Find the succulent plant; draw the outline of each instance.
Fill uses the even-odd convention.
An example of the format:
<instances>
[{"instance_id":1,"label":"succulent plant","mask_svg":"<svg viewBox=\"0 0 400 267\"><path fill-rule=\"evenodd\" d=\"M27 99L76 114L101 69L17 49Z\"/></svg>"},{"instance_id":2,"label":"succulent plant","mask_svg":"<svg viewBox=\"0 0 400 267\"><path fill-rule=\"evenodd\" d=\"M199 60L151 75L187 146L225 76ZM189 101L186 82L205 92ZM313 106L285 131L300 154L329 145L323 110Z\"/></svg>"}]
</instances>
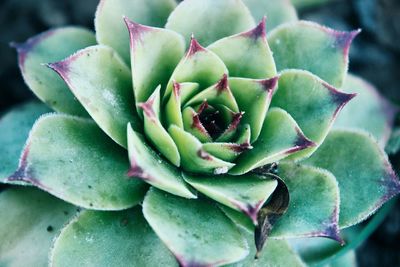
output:
<instances>
[{"instance_id":1,"label":"succulent plant","mask_svg":"<svg viewBox=\"0 0 400 267\"><path fill-rule=\"evenodd\" d=\"M400 191L400 183L383 149L390 135L395 109L381 97L373 87L358 78L347 74L350 44L359 31L341 32L299 19L289 1L233 0L186 0L178 4L173 0L100 0L95 19L96 33L75 26L50 30L16 46L21 72L28 86L54 113L43 104L29 103L18 107L6 114L0 122L1 182L10 186L0 193L1 223L0 266L42 266L48 263L52 266L219 266L302 266L315 260L306 256L323 248L312 245L332 238L336 250L345 251L338 244L351 243L351 238L339 232L365 220ZM354 253L341 260L353 261ZM307 238L293 243L292 238Z\"/></svg>"}]
</instances>

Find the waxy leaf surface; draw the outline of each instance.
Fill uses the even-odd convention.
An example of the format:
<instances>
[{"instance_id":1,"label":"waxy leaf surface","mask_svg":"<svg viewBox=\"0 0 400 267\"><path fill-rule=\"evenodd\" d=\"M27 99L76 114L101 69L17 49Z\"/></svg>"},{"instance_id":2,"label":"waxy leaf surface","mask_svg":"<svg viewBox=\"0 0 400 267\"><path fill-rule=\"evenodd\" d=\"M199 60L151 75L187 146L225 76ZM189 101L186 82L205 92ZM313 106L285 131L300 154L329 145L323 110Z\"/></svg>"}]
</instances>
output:
<instances>
[{"instance_id":1,"label":"waxy leaf surface","mask_svg":"<svg viewBox=\"0 0 400 267\"><path fill-rule=\"evenodd\" d=\"M373 138L364 133L347 130L335 130L330 133L321 147L305 163L328 170L335 175L340 187L340 228L348 227L363 221L376 211L382 204L400 192L400 183L385 154Z\"/></svg>"},{"instance_id":2,"label":"waxy leaf surface","mask_svg":"<svg viewBox=\"0 0 400 267\"><path fill-rule=\"evenodd\" d=\"M125 150L114 143L101 131L93 121L70 116L53 114L43 117L37 121L31 132L21 158L18 170L7 181L20 181L28 183L48 192L66 201L85 208L103 210L122 210L133 206L141 201L147 186L139 180L129 180L126 174L129 164Z\"/></svg>"},{"instance_id":3,"label":"waxy leaf surface","mask_svg":"<svg viewBox=\"0 0 400 267\"><path fill-rule=\"evenodd\" d=\"M143 205L143 212L146 219L152 228L159 237L172 252L183 267L198 266L219 266L235 262L245 258L248 254L248 247L246 242L239 231L231 220L213 203L204 199L192 200L176 197L170 194L152 189L146 195Z\"/></svg>"},{"instance_id":4,"label":"waxy leaf surface","mask_svg":"<svg viewBox=\"0 0 400 267\"><path fill-rule=\"evenodd\" d=\"M50 254L50 266L58 266L62 267L77 266L97 266L101 267L118 266L177 266L177 262L172 255L152 230L143 217L140 207L135 208L123 211L105 212L93 211L84 211L69 223L62 231L55 241L54 246Z\"/></svg>"},{"instance_id":5,"label":"waxy leaf surface","mask_svg":"<svg viewBox=\"0 0 400 267\"><path fill-rule=\"evenodd\" d=\"M72 27L66 27L48 31L34 37L22 44L14 44L18 52L19 67L26 83L39 99L58 112L87 117L88 115L84 109L70 91L64 81L55 73L43 64L53 62L60 61L74 53L78 50L96 44L95 35L90 31L82 28Z\"/></svg>"}]
</instances>

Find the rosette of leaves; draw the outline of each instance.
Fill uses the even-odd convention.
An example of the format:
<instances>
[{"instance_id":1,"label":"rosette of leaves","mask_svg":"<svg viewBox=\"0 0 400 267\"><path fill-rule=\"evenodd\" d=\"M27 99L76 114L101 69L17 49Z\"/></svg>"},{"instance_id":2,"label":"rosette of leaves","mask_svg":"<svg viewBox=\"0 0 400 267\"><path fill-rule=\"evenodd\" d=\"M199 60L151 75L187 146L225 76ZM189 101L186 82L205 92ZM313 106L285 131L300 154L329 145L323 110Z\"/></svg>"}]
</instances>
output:
<instances>
[{"instance_id":1,"label":"rosette of leaves","mask_svg":"<svg viewBox=\"0 0 400 267\"><path fill-rule=\"evenodd\" d=\"M96 33L77 27L68 27L51 30L16 45L21 70L26 83L37 96L55 112L40 116L49 110L43 104L31 103L18 107L6 114L1 121L2 182L11 185L0 194L1 224L0 265L31 266L59 266L218 266L304 266L303 260L288 242L291 238L324 237L343 243L340 231L363 221L400 190L400 184L382 148L390 134L393 111L374 89L347 73L349 47L358 31L340 32L307 21L298 21L295 10L288 1L234 0L186 0L178 4L172 0L101 0L97 10L95 21Z\"/></svg>"}]
</instances>

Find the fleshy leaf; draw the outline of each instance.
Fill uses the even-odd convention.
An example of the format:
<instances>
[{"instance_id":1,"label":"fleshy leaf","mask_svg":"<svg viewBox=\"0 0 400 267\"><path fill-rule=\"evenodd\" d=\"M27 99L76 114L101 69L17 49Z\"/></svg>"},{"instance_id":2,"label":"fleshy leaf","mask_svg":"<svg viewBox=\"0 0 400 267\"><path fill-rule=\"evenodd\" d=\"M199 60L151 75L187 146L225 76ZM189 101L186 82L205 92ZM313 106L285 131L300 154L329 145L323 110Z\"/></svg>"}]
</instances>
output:
<instances>
[{"instance_id":1,"label":"fleshy leaf","mask_svg":"<svg viewBox=\"0 0 400 267\"><path fill-rule=\"evenodd\" d=\"M257 140L261 131L272 97L276 89L278 81L277 77L269 79L261 80L257 80L238 78L230 78L229 83L233 94L239 106L240 110L245 112L243 119L243 123L249 123L251 130L251 143Z\"/></svg>"},{"instance_id":2,"label":"fleshy leaf","mask_svg":"<svg viewBox=\"0 0 400 267\"><path fill-rule=\"evenodd\" d=\"M130 61L129 44L129 35L127 30L123 23L123 15L134 21L141 24L158 27L163 27L165 24L170 13L176 6L175 0L101 0L97 8L95 19L95 24L97 41L101 44L107 45L112 47L120 54L128 65Z\"/></svg>"},{"instance_id":3,"label":"fleshy leaf","mask_svg":"<svg viewBox=\"0 0 400 267\"><path fill-rule=\"evenodd\" d=\"M182 116L183 122L183 126L184 130L196 137L200 142L212 142L212 139L208 132L204 127L200 121L199 115L192 107L188 107L183 110Z\"/></svg>"},{"instance_id":4,"label":"fleshy leaf","mask_svg":"<svg viewBox=\"0 0 400 267\"><path fill-rule=\"evenodd\" d=\"M169 160L173 165L180 167L180 156L177 147L172 139L161 123L160 118L160 91L161 87L159 86L149 98L147 102L139 104L139 107L143 109L144 123L144 131L146 136L161 154Z\"/></svg>"},{"instance_id":5,"label":"fleshy leaf","mask_svg":"<svg viewBox=\"0 0 400 267\"><path fill-rule=\"evenodd\" d=\"M315 144L305 137L301 130L291 116L285 111L275 107L268 112L262 128L261 133L257 141L253 145L253 149L241 154L237 160L237 165L229 172L234 175L241 175L258 167L278 161L294 153L315 145Z\"/></svg>"},{"instance_id":6,"label":"fleshy leaf","mask_svg":"<svg viewBox=\"0 0 400 267\"><path fill-rule=\"evenodd\" d=\"M344 228L354 225L364 220L376 211L381 205L400 192L400 183L389 162L386 155L375 141L365 133L341 130L335 130L330 133L320 148L304 163L326 169L334 174L339 183L341 204L340 207L340 227Z\"/></svg>"},{"instance_id":7,"label":"fleshy leaf","mask_svg":"<svg viewBox=\"0 0 400 267\"><path fill-rule=\"evenodd\" d=\"M221 39L210 45L208 48L220 57L227 67L231 77L238 77L258 79L270 78L276 75L276 69L270 48L267 42L265 26L265 18L263 18L259 25L249 31Z\"/></svg>"},{"instance_id":8,"label":"fleshy leaf","mask_svg":"<svg viewBox=\"0 0 400 267\"><path fill-rule=\"evenodd\" d=\"M201 91L201 92L191 98L184 106L193 106L201 103L205 100L207 100L207 104L214 105L218 104L223 105L235 112L239 112L238 106L229 86L228 81L227 74L224 74L220 80L214 85Z\"/></svg>"},{"instance_id":9,"label":"fleshy leaf","mask_svg":"<svg viewBox=\"0 0 400 267\"><path fill-rule=\"evenodd\" d=\"M307 166L298 165L293 163L283 163L279 165L279 175L285 183L288 188L290 196L290 202L289 207L286 213L275 225L271 234L271 238L281 238L310 237L314 236L325 237L340 241L338 221L339 217L339 188L335 178L332 174L327 171Z\"/></svg>"},{"instance_id":10,"label":"fleshy leaf","mask_svg":"<svg viewBox=\"0 0 400 267\"><path fill-rule=\"evenodd\" d=\"M75 95L86 109L102 130L120 145L126 148L127 143L126 136L126 123L131 122L137 131L142 128L140 122L132 104L134 98L132 88L130 71L128 67L116 53L111 48L104 46L93 46L82 50L68 58L59 62L49 64L48 66L57 72L65 81Z\"/></svg>"},{"instance_id":11,"label":"fleshy leaf","mask_svg":"<svg viewBox=\"0 0 400 267\"><path fill-rule=\"evenodd\" d=\"M237 177L227 175L219 177L184 174L184 177L187 182L200 192L209 197L233 209L243 212L253 220L254 224L257 224L257 214L264 204L274 191L277 185L277 181L273 179L263 177L253 174L249 174Z\"/></svg>"},{"instance_id":12,"label":"fleshy leaf","mask_svg":"<svg viewBox=\"0 0 400 267\"><path fill-rule=\"evenodd\" d=\"M118 210L132 207L141 201L146 189L146 185L140 181L130 181L126 175L126 171L129 165L125 150L114 143L101 131L93 121L70 116L53 114L44 116L36 122L31 132L21 158L18 170L7 181L23 181L48 192L66 201L85 208L101 210Z\"/></svg>"},{"instance_id":13,"label":"fleshy leaf","mask_svg":"<svg viewBox=\"0 0 400 267\"><path fill-rule=\"evenodd\" d=\"M278 71L286 69L298 69L310 71L328 83L336 87L340 88L344 81L348 67L348 58L350 46L353 39L360 31L344 32L336 31L332 29L324 27L312 22L301 21L299 22L284 24L278 27L269 34L268 39Z\"/></svg>"},{"instance_id":14,"label":"fleshy leaf","mask_svg":"<svg viewBox=\"0 0 400 267\"><path fill-rule=\"evenodd\" d=\"M143 212L146 219L152 228L160 238L172 252L183 267L196 266L219 266L235 262L240 260L247 256L248 252L248 247L246 242L232 221L224 215L222 211L213 203L204 199L194 200L187 200L153 189L151 189L146 196L143 205Z\"/></svg>"},{"instance_id":15,"label":"fleshy leaf","mask_svg":"<svg viewBox=\"0 0 400 267\"><path fill-rule=\"evenodd\" d=\"M281 24L287 22L292 22L297 21L297 13L290 0L242 0L250 10L253 16L257 21L261 20L265 15L268 20L268 29L272 29Z\"/></svg>"},{"instance_id":16,"label":"fleshy leaf","mask_svg":"<svg viewBox=\"0 0 400 267\"><path fill-rule=\"evenodd\" d=\"M228 71L226 67L220 58L212 52L201 46L194 37L192 37L189 49L186 54L186 55L179 63L174 71L166 89L164 100L171 94L175 82L181 83L186 82L191 82L198 83L200 88L207 88L217 83Z\"/></svg>"},{"instance_id":17,"label":"fleshy leaf","mask_svg":"<svg viewBox=\"0 0 400 267\"><path fill-rule=\"evenodd\" d=\"M175 68L185 53L185 43L182 36L172 31L159 28L155 28L142 25L133 22L126 18L125 19L130 35L131 62L132 70L132 76L136 103L145 102L153 92L153 91L159 84L164 89Z\"/></svg>"},{"instance_id":18,"label":"fleshy leaf","mask_svg":"<svg viewBox=\"0 0 400 267\"><path fill-rule=\"evenodd\" d=\"M196 0L186 0L181 2L175 10L171 14L165 27L182 34L188 40L193 33L198 38L201 43L208 45L217 40L249 29L255 26L254 20L250 12L241 0L204 0L200 1Z\"/></svg>"},{"instance_id":19,"label":"fleshy leaf","mask_svg":"<svg viewBox=\"0 0 400 267\"><path fill-rule=\"evenodd\" d=\"M0 266L47 266L48 260L48 252L52 246L52 241L57 233L70 218L76 214L76 207L53 197L45 192L32 188L16 187L0 192L0 208L1 212L0 229L1 242L0 243Z\"/></svg>"},{"instance_id":20,"label":"fleshy leaf","mask_svg":"<svg viewBox=\"0 0 400 267\"><path fill-rule=\"evenodd\" d=\"M140 179L156 187L175 195L187 198L196 198L184 181L178 169L162 158L151 148L147 146L143 137L137 133L128 125L127 133L128 137L128 150L131 167L129 172L129 176Z\"/></svg>"},{"instance_id":21,"label":"fleshy leaf","mask_svg":"<svg viewBox=\"0 0 400 267\"><path fill-rule=\"evenodd\" d=\"M287 70L282 73L279 80L279 86L272 100L271 106L281 108L287 111L297 123L307 137L318 145L294 154L290 159L299 159L311 155L323 141L331 128L338 114L341 110L355 95L341 92L320 79L316 76L308 72L300 70Z\"/></svg>"},{"instance_id":22,"label":"fleshy leaf","mask_svg":"<svg viewBox=\"0 0 400 267\"><path fill-rule=\"evenodd\" d=\"M59 76L42 64L46 63L58 61L63 59L80 49L96 44L95 36L92 32L82 28L72 27L67 27L48 31L34 37L22 44L13 44L16 48L18 52L19 67L26 83L39 99L55 110L59 112L88 117L88 115L79 102L75 99L73 95Z\"/></svg>"},{"instance_id":23,"label":"fleshy leaf","mask_svg":"<svg viewBox=\"0 0 400 267\"><path fill-rule=\"evenodd\" d=\"M165 117L168 126L174 124L181 128L183 128L182 114L181 105L191 97L196 94L199 88L199 85L195 83L173 83L173 90L167 103L165 107Z\"/></svg>"},{"instance_id":24,"label":"fleshy leaf","mask_svg":"<svg viewBox=\"0 0 400 267\"><path fill-rule=\"evenodd\" d=\"M256 254L256 250L253 244L253 235L247 232L243 232L250 246L250 251L249 256L243 261L227 266L232 267L282 267L286 266L295 267L304 267L306 266L302 261L300 257L294 252L288 242L284 240L268 240L262 254L261 254L260 258L256 259L252 256Z\"/></svg>"},{"instance_id":25,"label":"fleshy leaf","mask_svg":"<svg viewBox=\"0 0 400 267\"><path fill-rule=\"evenodd\" d=\"M393 123L395 114L397 110L385 99L380 95L376 88L375 88L370 84L362 79L352 75L348 75L341 90L347 93L357 93L357 97L347 105L344 108L339 116L338 116L334 125L335 128L345 128L362 129L372 134L379 141L382 146L388 141Z\"/></svg>"},{"instance_id":26,"label":"fleshy leaf","mask_svg":"<svg viewBox=\"0 0 400 267\"><path fill-rule=\"evenodd\" d=\"M239 143L229 143L217 142L207 143L203 144L203 147L204 151L209 153L212 155L225 161L233 162L238 156L244 152L253 148L248 141L247 142Z\"/></svg>"},{"instance_id":27,"label":"fleshy leaf","mask_svg":"<svg viewBox=\"0 0 400 267\"><path fill-rule=\"evenodd\" d=\"M3 182L3 178L10 176L18 168L18 162L26 140L33 125L40 115L50 111L44 104L36 102L30 102L18 106L11 110L1 117L0 122L0 162L1 160L0 169L0 182Z\"/></svg>"},{"instance_id":28,"label":"fleshy leaf","mask_svg":"<svg viewBox=\"0 0 400 267\"><path fill-rule=\"evenodd\" d=\"M50 254L50 266L102 266L106 267L111 266L154 266L177 266L175 259L164 245L152 230L143 217L140 207L138 206L132 209L123 211L113 212L84 211L64 228L59 236L55 241L54 246Z\"/></svg>"},{"instance_id":29,"label":"fleshy leaf","mask_svg":"<svg viewBox=\"0 0 400 267\"><path fill-rule=\"evenodd\" d=\"M191 134L176 126L172 124L168 130L171 136L175 142L177 146L181 156L181 167L185 170L190 172L201 173L221 174L226 173L232 168L235 164L228 162L222 160L215 157L204 151L202 144L198 139Z\"/></svg>"}]
</instances>

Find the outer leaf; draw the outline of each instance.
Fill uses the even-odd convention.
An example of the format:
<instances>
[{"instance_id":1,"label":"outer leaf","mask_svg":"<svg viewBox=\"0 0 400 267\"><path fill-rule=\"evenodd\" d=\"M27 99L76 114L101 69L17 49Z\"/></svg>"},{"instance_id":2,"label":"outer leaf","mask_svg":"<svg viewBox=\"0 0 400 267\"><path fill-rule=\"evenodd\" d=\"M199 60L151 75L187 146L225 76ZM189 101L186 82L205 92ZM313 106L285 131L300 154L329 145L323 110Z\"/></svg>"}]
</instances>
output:
<instances>
[{"instance_id":1,"label":"outer leaf","mask_svg":"<svg viewBox=\"0 0 400 267\"><path fill-rule=\"evenodd\" d=\"M339 183L341 204L340 213L340 228L348 227L358 223L364 220L376 211L381 205L400 192L400 183L389 162L386 155L374 140L366 134L359 132L335 130L331 132L323 144L310 159L304 163L327 169L334 174Z\"/></svg>"},{"instance_id":2,"label":"outer leaf","mask_svg":"<svg viewBox=\"0 0 400 267\"><path fill-rule=\"evenodd\" d=\"M129 122L133 123L135 129L141 129L140 122L134 109L132 103L134 98L132 90L130 70L118 55L111 48L104 46L92 46L80 51L68 58L62 61L50 64L49 67L55 70L65 81L72 91L102 130L120 145L126 148L127 143L126 136L126 124Z\"/></svg>"},{"instance_id":3,"label":"outer leaf","mask_svg":"<svg viewBox=\"0 0 400 267\"><path fill-rule=\"evenodd\" d=\"M238 78L230 78L229 83L233 94L239 106L239 110L244 111L245 113L242 122L250 124L251 132L251 142L256 141L261 131L265 118L267 112L271 102L272 97L277 87L278 77L264 80L257 80Z\"/></svg>"},{"instance_id":4,"label":"outer leaf","mask_svg":"<svg viewBox=\"0 0 400 267\"><path fill-rule=\"evenodd\" d=\"M339 234L338 222L339 218L339 188L335 178L332 174L327 171L311 167L299 165L292 163L281 164L279 167L279 175L288 187L290 198L290 203L287 211L275 225L271 234L271 238L313 237L313 236L326 237L339 241L341 241Z\"/></svg>"},{"instance_id":5,"label":"outer leaf","mask_svg":"<svg viewBox=\"0 0 400 267\"><path fill-rule=\"evenodd\" d=\"M131 168L129 172L130 176L141 179L154 186L175 195L188 198L196 198L184 181L178 169L171 165L157 154L153 149L147 146L143 137L137 133L128 125L128 149Z\"/></svg>"},{"instance_id":6,"label":"outer leaf","mask_svg":"<svg viewBox=\"0 0 400 267\"><path fill-rule=\"evenodd\" d=\"M356 95L343 93L339 91L310 73L305 71L297 70L289 70L282 73L279 82L279 86L277 91L273 98L271 105L286 110L294 119L303 131L305 135L318 145L322 144L340 110ZM308 156L316 150L317 146L295 154L290 158L297 159Z\"/></svg>"},{"instance_id":7,"label":"outer leaf","mask_svg":"<svg viewBox=\"0 0 400 267\"><path fill-rule=\"evenodd\" d=\"M193 34L198 38L201 43L208 45L217 40L249 29L255 26L254 20L246 6L245 6L241 0L204 0L200 1L196 0L186 0L181 2L175 10L171 14L165 27L182 34L187 40Z\"/></svg>"},{"instance_id":8,"label":"outer leaf","mask_svg":"<svg viewBox=\"0 0 400 267\"><path fill-rule=\"evenodd\" d=\"M180 83L189 82L198 83L201 88L207 88L217 83L228 71L226 67L220 58L212 52L204 48L192 37L189 49L186 54L186 55L179 63L173 73L168 85L164 97L164 101L170 95L173 89L173 84L176 82Z\"/></svg>"},{"instance_id":9,"label":"outer leaf","mask_svg":"<svg viewBox=\"0 0 400 267\"><path fill-rule=\"evenodd\" d=\"M146 103L139 104L139 107L143 109L144 123L144 131L146 136L163 156L167 158L170 162L176 166L180 167L180 156L177 147L171 137L165 129L161 123L160 118L160 91L161 87L159 86L149 98Z\"/></svg>"},{"instance_id":10,"label":"outer leaf","mask_svg":"<svg viewBox=\"0 0 400 267\"><path fill-rule=\"evenodd\" d=\"M281 160L291 154L315 145L313 142L306 138L291 116L283 110L278 108L274 108L269 111L267 115L259 138L255 144L253 149L245 152L238 157L237 164L230 172L230 174L239 175L246 173L258 167Z\"/></svg>"},{"instance_id":11,"label":"outer leaf","mask_svg":"<svg viewBox=\"0 0 400 267\"><path fill-rule=\"evenodd\" d=\"M297 21L297 14L295 9L289 0L278 0L280 1L272 0L242 0L247 6L250 10L253 16L257 21L262 19L265 15L268 19L268 28L272 29L281 24L287 22L292 22Z\"/></svg>"},{"instance_id":12,"label":"outer leaf","mask_svg":"<svg viewBox=\"0 0 400 267\"><path fill-rule=\"evenodd\" d=\"M388 101L384 99L372 85L357 77L352 75L348 75L342 88L343 91L349 93L357 93L357 97L346 106L338 117L334 125L337 128L346 128L361 129L373 134L376 139L383 145L388 141L393 123L396 110Z\"/></svg>"},{"instance_id":13,"label":"outer leaf","mask_svg":"<svg viewBox=\"0 0 400 267\"><path fill-rule=\"evenodd\" d=\"M126 151L112 142L92 121L64 115L48 115L37 121L31 132L21 158L18 170L7 181L23 181L40 188L66 201L85 208L103 210L117 210L129 208L140 202L146 189L146 185L138 181L127 180L126 171L129 165L126 155Z\"/></svg>"},{"instance_id":14,"label":"outer leaf","mask_svg":"<svg viewBox=\"0 0 400 267\"><path fill-rule=\"evenodd\" d=\"M84 211L67 225L56 240L50 255L50 266L116 266L177 266L175 259L151 229L144 219L141 211L138 206L133 209L116 212L108 212Z\"/></svg>"},{"instance_id":15,"label":"outer leaf","mask_svg":"<svg viewBox=\"0 0 400 267\"><path fill-rule=\"evenodd\" d=\"M204 151L202 145L198 139L191 134L176 126L172 125L168 130L171 136L175 142L178 148L181 158L181 167L185 170L190 172L201 173L221 174L226 173L232 168L235 164L228 162L222 160L215 157Z\"/></svg>"},{"instance_id":16,"label":"outer leaf","mask_svg":"<svg viewBox=\"0 0 400 267\"><path fill-rule=\"evenodd\" d=\"M129 45L129 36L122 19L125 16L134 21L146 25L160 27L164 26L171 11L175 8L176 4L175 0L101 0L97 8L95 19L96 36L98 42L112 47L120 54L127 64L130 62Z\"/></svg>"},{"instance_id":17,"label":"outer leaf","mask_svg":"<svg viewBox=\"0 0 400 267\"><path fill-rule=\"evenodd\" d=\"M360 31L358 30L350 32L341 32L328 28L324 27L312 22L301 21L299 22L285 24L277 28L270 33L268 40L273 53L278 71L286 69L300 69L309 71L336 87L341 87L347 73L348 65L348 58L350 46L353 39Z\"/></svg>"},{"instance_id":18,"label":"outer leaf","mask_svg":"<svg viewBox=\"0 0 400 267\"><path fill-rule=\"evenodd\" d=\"M254 259L254 255L256 254L256 250L253 244L253 235L247 232L244 232L251 249L248 257L243 261L230 265L228 266L241 267L264 267L268 266L273 267L282 267L286 266L295 267L304 267L306 266L302 261L300 257L295 253L287 242L283 240L268 240L268 241L262 253L260 258Z\"/></svg>"},{"instance_id":19,"label":"outer leaf","mask_svg":"<svg viewBox=\"0 0 400 267\"><path fill-rule=\"evenodd\" d=\"M50 111L44 104L34 102L30 102L16 107L5 114L0 120L0 162L1 160L0 169L0 181L12 174L17 169L20 156L22 150L33 124L38 117L43 114Z\"/></svg>"},{"instance_id":20,"label":"outer leaf","mask_svg":"<svg viewBox=\"0 0 400 267\"><path fill-rule=\"evenodd\" d=\"M19 66L26 83L35 94L45 103L55 110L61 112L82 116L87 116L87 114L78 101L74 97L60 77L50 70L43 66L43 63L53 62L61 60L78 50L96 43L95 37L93 33L85 29L74 27L67 27L48 31L34 37L22 44L14 44L18 52Z\"/></svg>"},{"instance_id":21,"label":"outer leaf","mask_svg":"<svg viewBox=\"0 0 400 267\"><path fill-rule=\"evenodd\" d=\"M276 75L276 69L272 54L266 39L265 18L263 18L259 25L249 31L221 39L210 45L208 48L219 56L223 60L229 71L231 77L238 77L260 79L272 77Z\"/></svg>"},{"instance_id":22,"label":"outer leaf","mask_svg":"<svg viewBox=\"0 0 400 267\"><path fill-rule=\"evenodd\" d=\"M159 28L154 28L141 25L133 22L126 18L125 19L130 35L131 62L132 70L132 76L136 103L145 102L153 92L154 88L161 84L164 89L176 66L184 55L185 49L185 41L180 35L172 31Z\"/></svg>"},{"instance_id":23,"label":"outer leaf","mask_svg":"<svg viewBox=\"0 0 400 267\"><path fill-rule=\"evenodd\" d=\"M247 244L236 227L213 203L206 200L186 200L157 190L151 189L146 196L143 206L143 212L146 219L155 232L172 252L183 267L194 266L219 266L235 262L244 258L248 253L248 249Z\"/></svg>"},{"instance_id":24,"label":"outer leaf","mask_svg":"<svg viewBox=\"0 0 400 267\"><path fill-rule=\"evenodd\" d=\"M272 179L258 176L254 174L249 174L238 177L228 176L221 176L215 177L185 174L184 177L186 181L196 189L207 196L235 210L241 211L247 215L253 220L254 224L257 224L257 216L259 211L267 200L273 193L277 185L277 181Z\"/></svg>"},{"instance_id":25,"label":"outer leaf","mask_svg":"<svg viewBox=\"0 0 400 267\"><path fill-rule=\"evenodd\" d=\"M34 188L24 188L20 187L6 190L0 193L0 209L1 213L0 228L0 235L1 239L0 246L0 266L47 266L48 258L48 252L51 246L53 238L62 227L76 212L76 207L70 205Z\"/></svg>"}]
</instances>

